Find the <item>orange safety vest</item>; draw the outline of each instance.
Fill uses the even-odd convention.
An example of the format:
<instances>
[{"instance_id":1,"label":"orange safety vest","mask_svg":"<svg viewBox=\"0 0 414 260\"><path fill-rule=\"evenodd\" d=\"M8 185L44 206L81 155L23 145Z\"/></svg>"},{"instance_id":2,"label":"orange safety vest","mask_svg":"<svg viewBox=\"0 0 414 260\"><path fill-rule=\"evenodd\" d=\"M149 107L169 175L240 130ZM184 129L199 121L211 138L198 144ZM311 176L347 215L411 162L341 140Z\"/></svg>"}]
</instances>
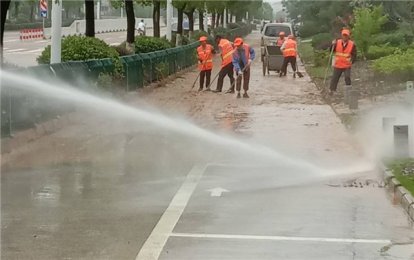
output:
<instances>
[{"instance_id":1,"label":"orange safety vest","mask_svg":"<svg viewBox=\"0 0 414 260\"><path fill-rule=\"evenodd\" d=\"M209 44L208 43L204 49L201 45L197 48L198 58L201 62L198 66L199 70L203 71L207 70L211 70L213 67L213 59L212 61L213 55L213 47Z\"/></svg>"},{"instance_id":2,"label":"orange safety vest","mask_svg":"<svg viewBox=\"0 0 414 260\"><path fill-rule=\"evenodd\" d=\"M284 39L278 38L276 44L276 46L281 47L283 44L285 40L285 37Z\"/></svg>"},{"instance_id":3,"label":"orange safety vest","mask_svg":"<svg viewBox=\"0 0 414 260\"><path fill-rule=\"evenodd\" d=\"M344 50L343 46L343 42L342 39L338 39L337 42L335 50L335 58L334 67L337 68L343 69L350 68L352 65L351 58L351 54L354 44L351 40L348 40L347 46L346 46Z\"/></svg>"},{"instance_id":4,"label":"orange safety vest","mask_svg":"<svg viewBox=\"0 0 414 260\"><path fill-rule=\"evenodd\" d=\"M249 45L244 43L243 46L243 47L245 54L246 60L247 62L250 58L250 47ZM238 57L239 56L237 48L234 49L234 54L232 54L236 57Z\"/></svg>"},{"instance_id":5,"label":"orange safety vest","mask_svg":"<svg viewBox=\"0 0 414 260\"><path fill-rule=\"evenodd\" d=\"M283 51L283 56L286 57L296 57L297 55L297 42L292 39L288 39L285 44L285 47Z\"/></svg>"},{"instance_id":6,"label":"orange safety vest","mask_svg":"<svg viewBox=\"0 0 414 260\"><path fill-rule=\"evenodd\" d=\"M233 44L232 46L231 42L225 39L221 39L218 46L221 50L222 63L221 66L222 68L229 64L230 63L232 63L232 55L234 51Z\"/></svg>"}]
</instances>

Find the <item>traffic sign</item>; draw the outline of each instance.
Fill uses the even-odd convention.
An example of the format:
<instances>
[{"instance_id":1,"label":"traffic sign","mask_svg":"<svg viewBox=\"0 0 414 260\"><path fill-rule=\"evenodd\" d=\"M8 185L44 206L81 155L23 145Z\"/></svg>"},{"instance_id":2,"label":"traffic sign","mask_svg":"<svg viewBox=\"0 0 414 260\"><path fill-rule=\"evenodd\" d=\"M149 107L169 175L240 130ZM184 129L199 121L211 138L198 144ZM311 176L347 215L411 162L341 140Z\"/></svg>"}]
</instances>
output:
<instances>
[{"instance_id":1,"label":"traffic sign","mask_svg":"<svg viewBox=\"0 0 414 260\"><path fill-rule=\"evenodd\" d=\"M40 6L40 15L41 17L46 18L48 14L48 5L47 0L40 0L39 4Z\"/></svg>"}]
</instances>

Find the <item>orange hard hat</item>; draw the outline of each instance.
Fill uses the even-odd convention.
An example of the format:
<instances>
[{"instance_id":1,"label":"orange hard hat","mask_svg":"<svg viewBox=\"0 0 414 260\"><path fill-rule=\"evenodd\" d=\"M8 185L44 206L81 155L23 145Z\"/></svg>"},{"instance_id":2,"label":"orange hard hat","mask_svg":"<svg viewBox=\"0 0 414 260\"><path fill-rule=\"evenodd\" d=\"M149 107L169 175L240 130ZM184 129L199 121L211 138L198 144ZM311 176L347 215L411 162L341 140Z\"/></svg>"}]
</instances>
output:
<instances>
[{"instance_id":1,"label":"orange hard hat","mask_svg":"<svg viewBox=\"0 0 414 260\"><path fill-rule=\"evenodd\" d=\"M279 36L285 36L285 32L281 31L279 34Z\"/></svg>"},{"instance_id":2,"label":"orange hard hat","mask_svg":"<svg viewBox=\"0 0 414 260\"><path fill-rule=\"evenodd\" d=\"M343 29L341 33L341 35L351 36L350 35L350 30L346 29Z\"/></svg>"},{"instance_id":3,"label":"orange hard hat","mask_svg":"<svg viewBox=\"0 0 414 260\"><path fill-rule=\"evenodd\" d=\"M207 37L205 36L201 36L199 39L200 43L201 42L207 41Z\"/></svg>"},{"instance_id":4,"label":"orange hard hat","mask_svg":"<svg viewBox=\"0 0 414 260\"><path fill-rule=\"evenodd\" d=\"M234 45L236 46L240 46L244 43L243 42L242 38L236 38L234 41Z\"/></svg>"}]
</instances>

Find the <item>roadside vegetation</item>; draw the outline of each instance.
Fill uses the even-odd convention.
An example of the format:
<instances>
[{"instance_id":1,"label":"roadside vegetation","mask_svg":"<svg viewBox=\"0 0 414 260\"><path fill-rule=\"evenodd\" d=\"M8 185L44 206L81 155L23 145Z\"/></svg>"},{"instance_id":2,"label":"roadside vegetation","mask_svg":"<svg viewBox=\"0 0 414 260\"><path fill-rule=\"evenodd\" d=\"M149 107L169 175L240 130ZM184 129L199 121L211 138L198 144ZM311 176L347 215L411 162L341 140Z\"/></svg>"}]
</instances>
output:
<instances>
[{"instance_id":1,"label":"roadside vegetation","mask_svg":"<svg viewBox=\"0 0 414 260\"><path fill-rule=\"evenodd\" d=\"M390 163L389 166L398 181L414 196L414 160L412 157L411 159L407 159L395 160Z\"/></svg>"},{"instance_id":2,"label":"roadside vegetation","mask_svg":"<svg viewBox=\"0 0 414 260\"><path fill-rule=\"evenodd\" d=\"M329 61L330 54L329 49L332 39L339 38L341 28L351 28L351 38L355 41L358 51L358 58L352 69L353 79L353 85L359 88L362 98L386 94L404 89L406 81L413 80L414 70L414 26L414 2L398 2L393 8L385 1L373 1L327 2L324 7L319 1L286 1L285 6L291 15L296 15L296 19L304 25L298 28L302 41L299 47L299 51L309 73L319 88L324 89L329 82L331 73ZM327 14L325 10L331 10L331 13ZM323 84L325 76L327 77L325 84ZM312 16L308 11L313 10ZM329 69L329 73L325 72Z\"/></svg>"}]
</instances>

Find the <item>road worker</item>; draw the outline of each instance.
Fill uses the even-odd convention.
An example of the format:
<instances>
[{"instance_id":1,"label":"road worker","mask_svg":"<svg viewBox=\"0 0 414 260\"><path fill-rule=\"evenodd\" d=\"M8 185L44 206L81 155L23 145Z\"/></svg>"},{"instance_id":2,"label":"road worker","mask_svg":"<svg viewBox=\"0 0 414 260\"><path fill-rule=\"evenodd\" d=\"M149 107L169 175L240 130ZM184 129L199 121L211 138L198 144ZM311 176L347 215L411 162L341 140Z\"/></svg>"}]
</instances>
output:
<instances>
[{"instance_id":1,"label":"road worker","mask_svg":"<svg viewBox=\"0 0 414 260\"><path fill-rule=\"evenodd\" d=\"M281 47L285 41L286 40L285 36L285 32L281 31L279 34L279 36L276 42L276 46Z\"/></svg>"},{"instance_id":2,"label":"road worker","mask_svg":"<svg viewBox=\"0 0 414 260\"><path fill-rule=\"evenodd\" d=\"M242 38L236 38L234 42L235 50L233 54L233 58L232 63L237 76L236 81L237 98L241 98L241 93L240 95L242 79L243 77L243 89L244 91L243 98L249 98L247 92L249 88L250 70L250 66L252 61L255 57L255 53L254 49L249 46L250 45L244 43ZM234 92L234 85L230 91Z\"/></svg>"},{"instance_id":3,"label":"road worker","mask_svg":"<svg viewBox=\"0 0 414 260\"><path fill-rule=\"evenodd\" d=\"M354 42L350 40L350 30L344 28L341 33L341 38L333 41L332 43L331 50L334 56L333 65L333 73L330 85L330 90L329 94L332 96L337 89L337 85L343 72L345 76L345 83L347 87L351 88L351 67L355 60L357 55L357 51Z\"/></svg>"},{"instance_id":4,"label":"road worker","mask_svg":"<svg viewBox=\"0 0 414 260\"><path fill-rule=\"evenodd\" d=\"M234 86L234 78L233 69L232 56L234 51L232 43L228 40L219 35L216 36L216 41L221 53L221 58L222 60L221 65L221 69L219 73L217 85L216 89L212 91L215 92L222 92L223 82L226 75L230 78L230 82L231 86ZM234 93L234 88L232 92L231 88L225 93Z\"/></svg>"},{"instance_id":5,"label":"road worker","mask_svg":"<svg viewBox=\"0 0 414 260\"><path fill-rule=\"evenodd\" d=\"M200 82L199 91L202 91L204 86L204 80L206 83L206 91L210 91L210 87L209 89L210 84L211 74L213 66L213 59L212 61L214 49L211 44L207 44L207 37L205 36L201 36L199 40L200 44L201 45L197 48L198 60L199 62L198 67L200 71Z\"/></svg>"},{"instance_id":6,"label":"road worker","mask_svg":"<svg viewBox=\"0 0 414 260\"><path fill-rule=\"evenodd\" d=\"M296 69L297 63L296 65L297 49L297 44L295 40L293 35L289 35L288 38L280 48L283 53L284 59L280 74L279 73L279 77L286 76L288 63L290 63L292 68L294 72L293 76L295 79L296 75Z\"/></svg>"}]
</instances>

